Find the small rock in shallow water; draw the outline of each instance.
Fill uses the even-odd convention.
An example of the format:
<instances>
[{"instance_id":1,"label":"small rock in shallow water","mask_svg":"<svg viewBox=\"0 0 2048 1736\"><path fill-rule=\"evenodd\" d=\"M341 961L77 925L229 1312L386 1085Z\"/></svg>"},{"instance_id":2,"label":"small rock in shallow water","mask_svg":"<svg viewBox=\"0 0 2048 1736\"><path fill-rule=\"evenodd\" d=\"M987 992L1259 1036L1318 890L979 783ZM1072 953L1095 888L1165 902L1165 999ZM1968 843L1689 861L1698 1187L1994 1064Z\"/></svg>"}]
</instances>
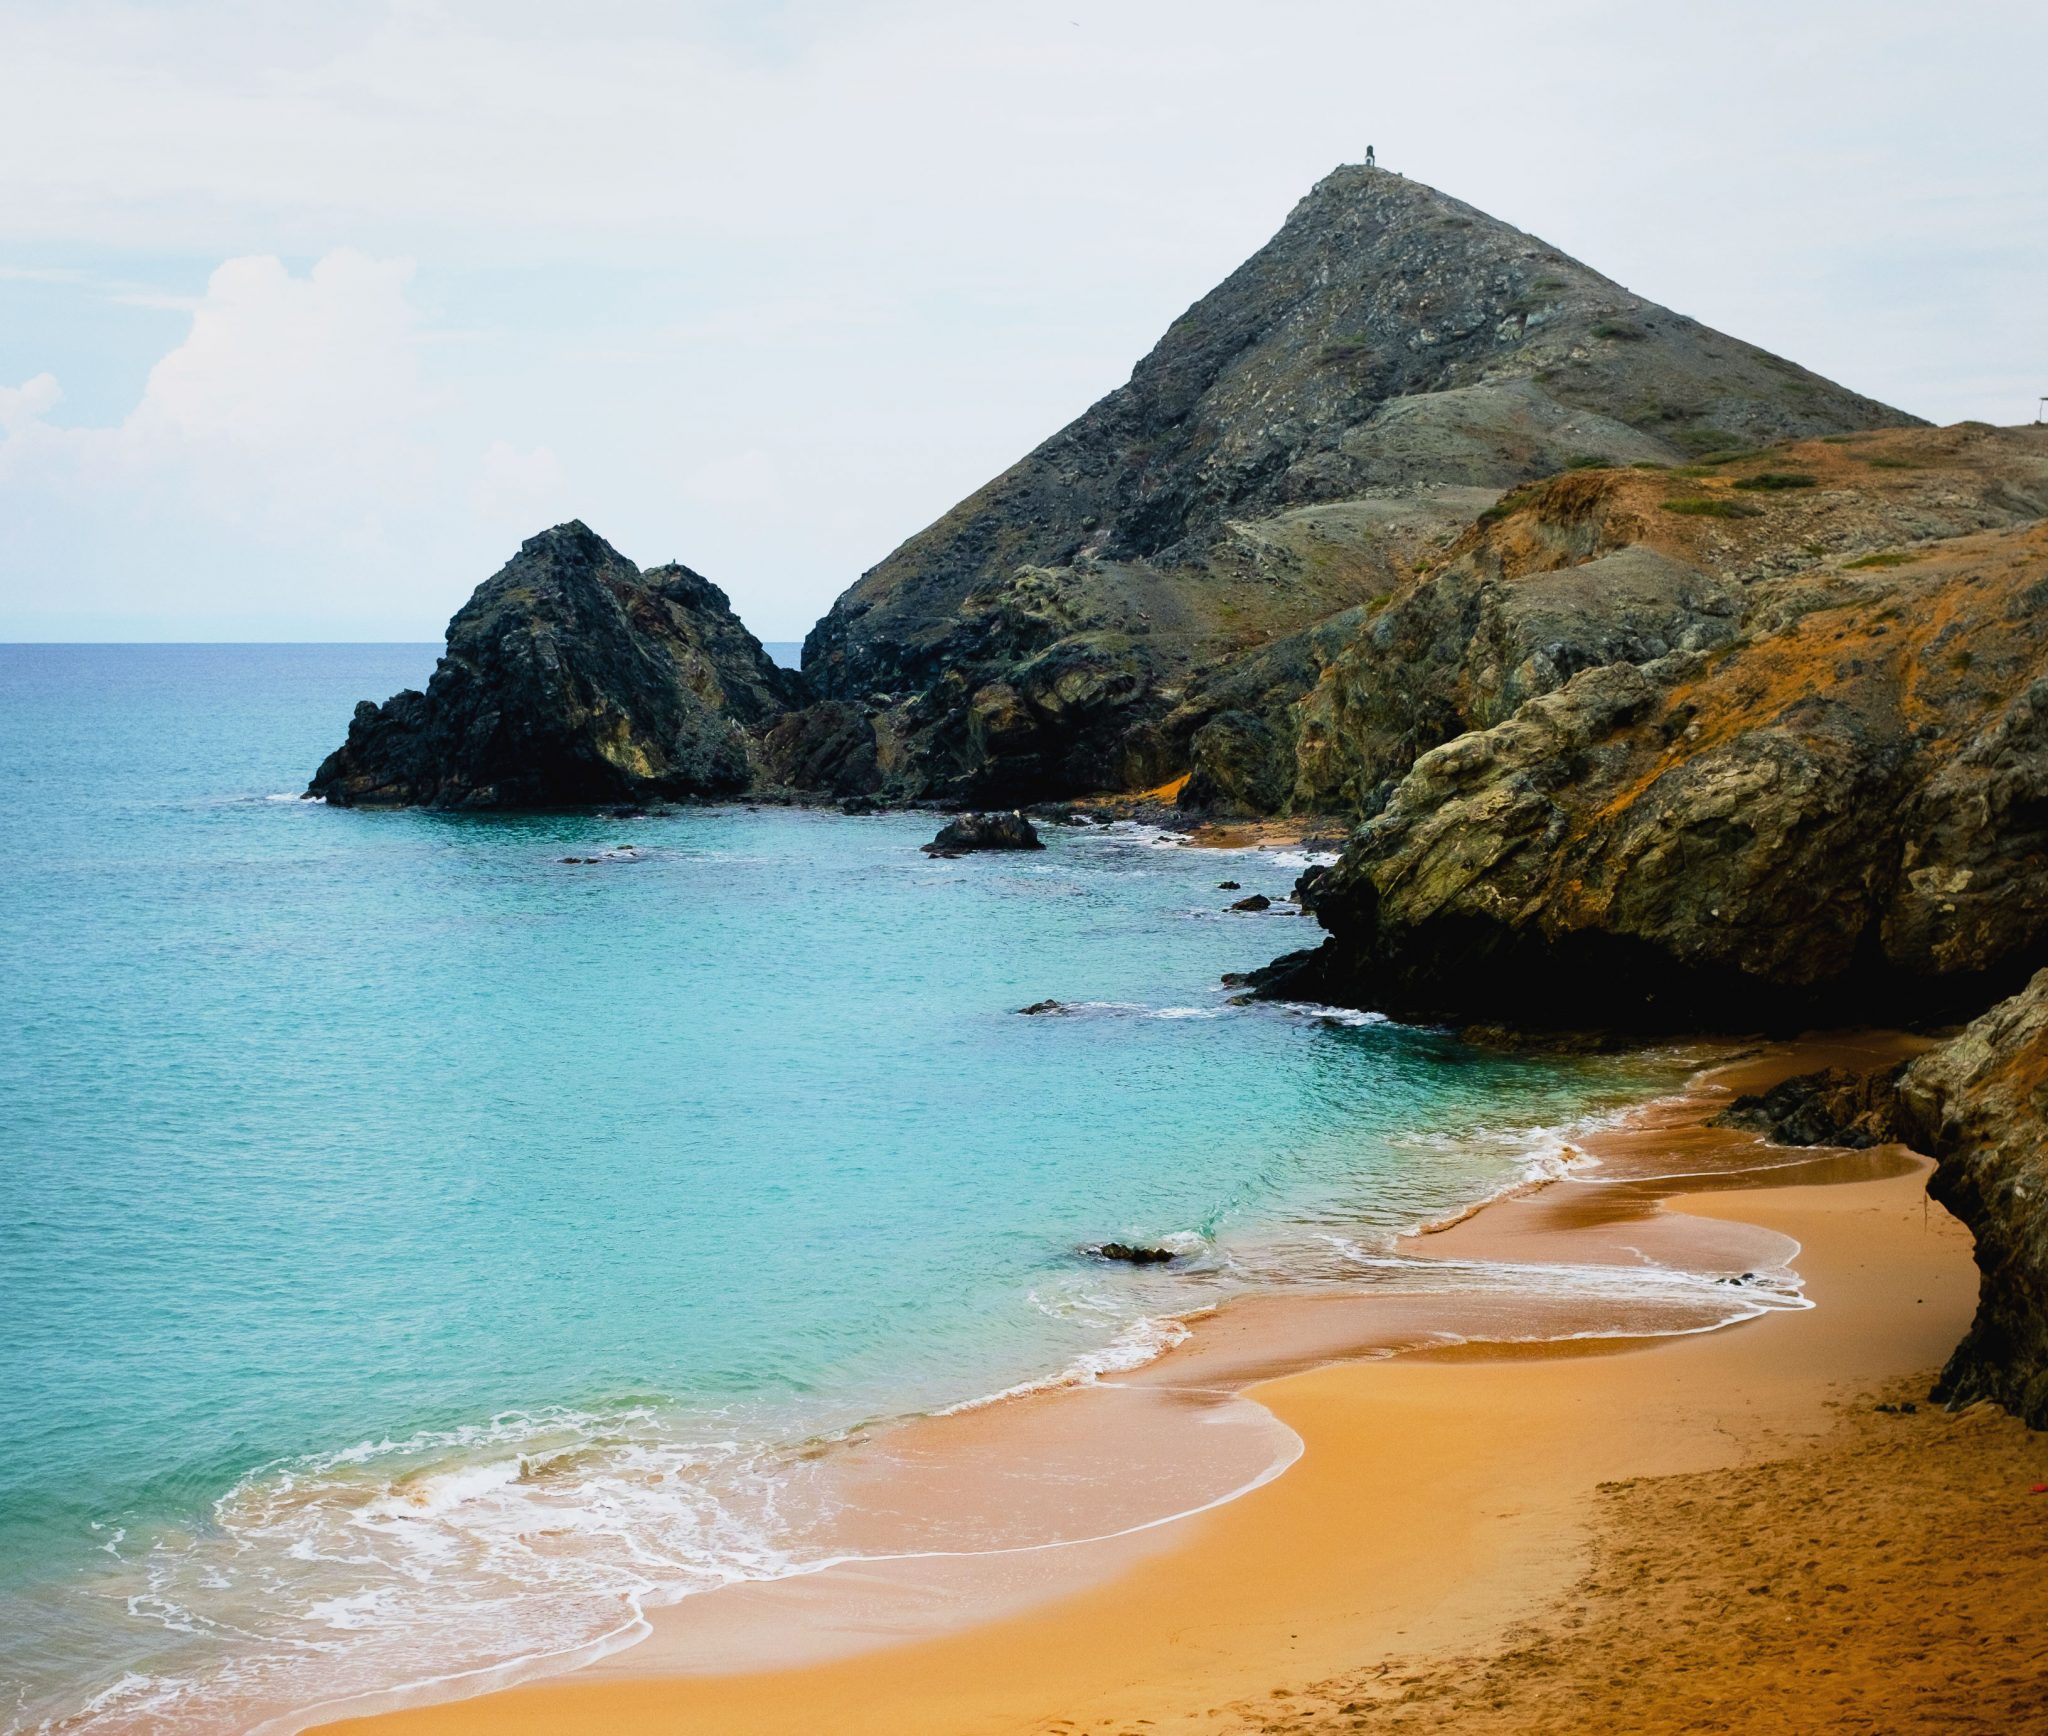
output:
<instances>
[{"instance_id":1,"label":"small rock in shallow water","mask_svg":"<svg viewBox=\"0 0 2048 1736\"><path fill-rule=\"evenodd\" d=\"M1160 1248L1125 1244L1118 1242L1108 1242L1091 1247L1087 1251L1099 1258L1137 1265L1150 1265L1170 1262L1174 1257L1172 1251Z\"/></svg>"},{"instance_id":2,"label":"small rock in shallow water","mask_svg":"<svg viewBox=\"0 0 2048 1736\"><path fill-rule=\"evenodd\" d=\"M1218 890L1241 890L1241 883L1234 880L1226 880L1218 883Z\"/></svg>"},{"instance_id":3,"label":"small rock in shallow water","mask_svg":"<svg viewBox=\"0 0 2048 1736\"><path fill-rule=\"evenodd\" d=\"M1233 911L1254 912L1268 910L1273 902L1271 898L1263 894L1256 893L1233 903L1230 907Z\"/></svg>"},{"instance_id":4,"label":"small rock in shallow water","mask_svg":"<svg viewBox=\"0 0 2048 1736\"><path fill-rule=\"evenodd\" d=\"M921 847L926 854L938 857L952 857L968 852L990 850L1036 851L1045 848L1034 827L1020 812L974 813L963 815L948 823L929 844Z\"/></svg>"},{"instance_id":5,"label":"small rock in shallow water","mask_svg":"<svg viewBox=\"0 0 2048 1736\"><path fill-rule=\"evenodd\" d=\"M1046 999L1017 1010L1022 1015L1039 1015L1064 1011L1064 1004L1054 999Z\"/></svg>"}]
</instances>

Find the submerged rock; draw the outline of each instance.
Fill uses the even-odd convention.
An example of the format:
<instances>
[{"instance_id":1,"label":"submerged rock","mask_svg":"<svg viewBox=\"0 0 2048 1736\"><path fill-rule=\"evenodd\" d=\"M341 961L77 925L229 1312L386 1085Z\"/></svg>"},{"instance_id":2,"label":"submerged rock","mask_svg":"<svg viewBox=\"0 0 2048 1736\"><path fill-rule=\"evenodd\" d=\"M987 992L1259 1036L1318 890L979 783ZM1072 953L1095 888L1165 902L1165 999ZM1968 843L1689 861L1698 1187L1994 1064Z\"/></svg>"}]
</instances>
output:
<instances>
[{"instance_id":1,"label":"submerged rock","mask_svg":"<svg viewBox=\"0 0 2048 1736\"><path fill-rule=\"evenodd\" d=\"M935 857L948 858L979 851L1027 851L1043 849L1044 845L1033 825L1019 812L974 813L961 816L945 825L931 842L921 847L924 853Z\"/></svg>"},{"instance_id":2,"label":"submerged rock","mask_svg":"<svg viewBox=\"0 0 2048 1736\"><path fill-rule=\"evenodd\" d=\"M452 618L445 652L424 692L408 690L383 703L359 703L345 743L321 764L307 791L334 804L515 808L610 803L632 806L647 798L731 795L753 779L752 733L804 697L800 677L777 667L733 614L723 591L677 564L642 572L581 523L571 522L535 537Z\"/></svg>"},{"instance_id":3,"label":"submerged rock","mask_svg":"<svg viewBox=\"0 0 2048 1736\"><path fill-rule=\"evenodd\" d=\"M1066 1010L1064 1003L1054 999L1045 999L1018 1009L1019 1014L1025 1016L1036 1016L1062 1012Z\"/></svg>"}]
</instances>

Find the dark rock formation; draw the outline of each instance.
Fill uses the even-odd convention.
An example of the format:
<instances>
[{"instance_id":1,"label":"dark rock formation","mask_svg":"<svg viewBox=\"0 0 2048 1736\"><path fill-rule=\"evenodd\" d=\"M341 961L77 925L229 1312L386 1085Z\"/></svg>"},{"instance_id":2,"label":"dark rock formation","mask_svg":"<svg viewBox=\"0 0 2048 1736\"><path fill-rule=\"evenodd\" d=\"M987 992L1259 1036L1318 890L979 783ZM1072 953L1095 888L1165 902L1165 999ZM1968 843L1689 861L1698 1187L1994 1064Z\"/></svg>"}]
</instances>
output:
<instances>
[{"instance_id":1,"label":"dark rock formation","mask_svg":"<svg viewBox=\"0 0 2048 1736\"><path fill-rule=\"evenodd\" d=\"M1176 1257L1170 1250L1148 1246L1124 1244L1120 1242L1107 1242L1089 1247L1086 1251L1099 1258L1111 1261L1144 1266L1171 1262Z\"/></svg>"},{"instance_id":2,"label":"dark rock formation","mask_svg":"<svg viewBox=\"0 0 2048 1736\"><path fill-rule=\"evenodd\" d=\"M722 591L686 567L672 565L641 572L582 524L573 521L528 540L510 563L477 590L449 624L447 647L424 693L408 689L381 705L358 704L345 744L323 762L307 791L338 805L423 805L445 807L539 807L737 793L753 779L749 734L805 697L800 678L776 666L733 614Z\"/></svg>"},{"instance_id":3,"label":"dark rock formation","mask_svg":"<svg viewBox=\"0 0 2048 1736\"><path fill-rule=\"evenodd\" d=\"M849 801L872 801L882 782L877 759L878 745L873 723L862 707L838 701L824 701L774 719L763 734L759 751L762 781L788 789L837 796Z\"/></svg>"},{"instance_id":4,"label":"dark rock formation","mask_svg":"<svg viewBox=\"0 0 2048 1736\"><path fill-rule=\"evenodd\" d=\"M1267 810L1287 798L1292 740L1287 708L1315 681L1328 646L1304 640L1232 684L1220 678L1248 656L1390 594L1504 488L1584 462L1666 462L1798 436L1911 421L1897 412L1635 296L1542 242L1416 182L1351 166L1321 181L1264 249L1177 321L1121 388L890 556L842 597L806 642L804 669L822 695L872 713L881 785L902 797L1017 801L1088 788L1140 789L1197 768L1196 803ZM1501 623L1517 667L1544 648L1540 620ZM1653 595L1637 638L1684 634Z\"/></svg>"},{"instance_id":5,"label":"dark rock formation","mask_svg":"<svg viewBox=\"0 0 2048 1736\"><path fill-rule=\"evenodd\" d=\"M1044 845L1031 823L1019 812L974 813L961 816L945 825L931 842L921 847L924 853L935 857L948 858L979 851L1027 851L1043 849Z\"/></svg>"},{"instance_id":6,"label":"dark rock formation","mask_svg":"<svg viewBox=\"0 0 2048 1736\"><path fill-rule=\"evenodd\" d=\"M1270 909L1273 901L1268 895L1255 893L1232 903L1230 910L1244 912L1258 912Z\"/></svg>"},{"instance_id":7,"label":"dark rock formation","mask_svg":"<svg viewBox=\"0 0 2048 1736\"><path fill-rule=\"evenodd\" d=\"M1834 1068L1788 1079L1762 1093L1740 1097L1716 1119L1719 1124L1762 1133L1777 1144L1862 1149L1900 1139L1896 1085L1897 1068L1861 1073L1850 1069Z\"/></svg>"},{"instance_id":8,"label":"dark rock formation","mask_svg":"<svg viewBox=\"0 0 2048 1736\"><path fill-rule=\"evenodd\" d=\"M1025 1016L1038 1016L1059 1013L1066 1010L1063 1003L1055 999L1045 999L1018 1009L1019 1014Z\"/></svg>"}]
</instances>

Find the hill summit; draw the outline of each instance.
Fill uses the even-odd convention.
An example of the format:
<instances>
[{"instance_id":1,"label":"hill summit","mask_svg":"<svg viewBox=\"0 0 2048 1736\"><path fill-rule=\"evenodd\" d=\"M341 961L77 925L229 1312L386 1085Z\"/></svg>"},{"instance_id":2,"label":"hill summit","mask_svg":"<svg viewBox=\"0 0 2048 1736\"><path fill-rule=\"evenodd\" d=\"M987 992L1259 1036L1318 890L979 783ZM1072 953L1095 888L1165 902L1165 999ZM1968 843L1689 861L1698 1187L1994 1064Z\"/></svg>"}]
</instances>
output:
<instances>
[{"instance_id":1,"label":"hill summit","mask_svg":"<svg viewBox=\"0 0 2048 1736\"><path fill-rule=\"evenodd\" d=\"M1233 691L1226 671L1277 646L1248 680L1258 690L1313 681L1317 643L1281 643L1389 590L1421 554L1512 486L1583 462L1676 464L1779 439L1910 423L1915 419L1634 294L1555 248L1426 185L1383 170L1346 165L1316 184L1269 243L1171 326L1125 384L894 552L840 598L806 641L804 673L829 705L783 735L784 753L816 777L822 744L842 783L909 799L1015 800L1142 785L1187 769L1189 739Z\"/></svg>"}]
</instances>

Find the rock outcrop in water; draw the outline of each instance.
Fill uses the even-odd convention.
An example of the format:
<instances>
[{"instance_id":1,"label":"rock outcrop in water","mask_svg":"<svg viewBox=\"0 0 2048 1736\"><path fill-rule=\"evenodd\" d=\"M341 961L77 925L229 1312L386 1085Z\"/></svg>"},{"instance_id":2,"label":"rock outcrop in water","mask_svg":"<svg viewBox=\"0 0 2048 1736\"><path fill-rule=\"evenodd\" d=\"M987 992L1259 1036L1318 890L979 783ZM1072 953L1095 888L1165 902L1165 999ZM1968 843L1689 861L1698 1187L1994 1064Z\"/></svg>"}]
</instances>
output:
<instances>
[{"instance_id":1,"label":"rock outcrop in water","mask_svg":"<svg viewBox=\"0 0 2048 1736\"><path fill-rule=\"evenodd\" d=\"M1265 248L1175 323L1126 384L894 553L841 598L806 642L805 671L822 696L859 712L867 731L845 739L846 712L788 734L798 757L838 788L880 789L899 798L1011 803L1091 789L1141 789L1191 770L1190 800L1270 811L1294 799L1294 705L1369 615L1506 488L1583 463L1671 463L1784 438L1911 421L1893 410L1634 295L1542 242L1413 180L1350 166L1319 183ZM1615 576L1643 593L1608 635L1633 645L1684 640L1696 614L1713 618L1713 586L1646 570ZM1540 622L1499 622L1504 651L1543 629Z\"/></svg>"},{"instance_id":2,"label":"rock outcrop in water","mask_svg":"<svg viewBox=\"0 0 2048 1736\"><path fill-rule=\"evenodd\" d=\"M975 852L1000 851L1035 851L1045 848L1033 824L1019 812L1012 812L970 813L948 822L929 843L921 847L924 853L938 858L949 858Z\"/></svg>"},{"instance_id":3,"label":"rock outcrop in water","mask_svg":"<svg viewBox=\"0 0 2048 1736\"><path fill-rule=\"evenodd\" d=\"M407 689L381 705L359 703L345 743L320 766L307 792L339 805L413 805L474 808L540 807L738 793L754 779L755 734L806 697L800 678L774 665L713 584L680 564L641 571L578 521L528 539L514 559L478 589L449 624L447 647L424 693Z\"/></svg>"}]
</instances>

